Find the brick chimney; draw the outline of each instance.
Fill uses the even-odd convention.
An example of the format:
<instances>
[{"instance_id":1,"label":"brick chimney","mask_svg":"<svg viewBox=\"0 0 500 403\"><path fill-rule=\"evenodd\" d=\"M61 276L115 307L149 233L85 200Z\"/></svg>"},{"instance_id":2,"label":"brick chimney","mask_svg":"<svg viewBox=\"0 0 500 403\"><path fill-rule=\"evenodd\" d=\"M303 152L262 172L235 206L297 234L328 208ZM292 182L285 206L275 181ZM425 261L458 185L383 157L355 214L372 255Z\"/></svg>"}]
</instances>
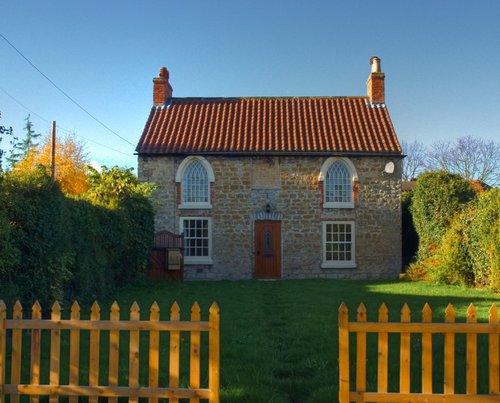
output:
<instances>
[{"instance_id":1,"label":"brick chimney","mask_svg":"<svg viewBox=\"0 0 500 403\"><path fill-rule=\"evenodd\" d=\"M158 76L153 79L153 106L159 106L164 105L167 99L172 98L172 94L173 90L169 82L169 72L165 67L161 67Z\"/></svg>"},{"instance_id":2,"label":"brick chimney","mask_svg":"<svg viewBox=\"0 0 500 403\"><path fill-rule=\"evenodd\" d=\"M371 71L367 81L367 95L371 103L385 103L385 74L381 72L380 60L377 56L370 57Z\"/></svg>"}]
</instances>

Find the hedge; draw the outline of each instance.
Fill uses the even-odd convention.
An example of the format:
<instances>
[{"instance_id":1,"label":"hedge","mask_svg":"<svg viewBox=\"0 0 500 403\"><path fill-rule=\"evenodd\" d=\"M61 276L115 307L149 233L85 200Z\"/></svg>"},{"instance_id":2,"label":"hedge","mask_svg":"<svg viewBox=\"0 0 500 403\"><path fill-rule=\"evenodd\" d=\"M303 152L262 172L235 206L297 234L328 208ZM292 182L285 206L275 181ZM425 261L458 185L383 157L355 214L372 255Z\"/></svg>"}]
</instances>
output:
<instances>
[{"instance_id":1,"label":"hedge","mask_svg":"<svg viewBox=\"0 0 500 403\"><path fill-rule=\"evenodd\" d=\"M129 180L128 186L121 194L115 193L110 197L114 200L112 208L93 201L91 192L78 200L62 193L57 183L53 181L44 168L40 168L20 174L12 171L2 176L0 183L0 253L0 285L4 299L19 299L23 302L33 303L35 298L46 305L56 300L69 301L76 298L86 301L101 297L118 286L131 281L146 269L153 236L153 208L148 198L151 186L140 184L130 171L113 168L100 174L94 182L95 186L107 180L111 172L119 178Z\"/></svg>"}]
</instances>

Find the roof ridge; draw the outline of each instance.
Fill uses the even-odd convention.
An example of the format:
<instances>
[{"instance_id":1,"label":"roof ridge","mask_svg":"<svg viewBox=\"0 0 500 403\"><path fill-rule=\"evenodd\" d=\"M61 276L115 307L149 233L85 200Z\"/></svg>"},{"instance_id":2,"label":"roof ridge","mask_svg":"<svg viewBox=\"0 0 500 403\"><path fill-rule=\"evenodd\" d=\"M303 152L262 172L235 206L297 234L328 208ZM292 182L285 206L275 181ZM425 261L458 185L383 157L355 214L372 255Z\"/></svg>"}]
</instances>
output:
<instances>
[{"instance_id":1,"label":"roof ridge","mask_svg":"<svg viewBox=\"0 0 500 403\"><path fill-rule=\"evenodd\" d=\"M265 100L288 99L340 99L368 99L367 95L353 96L336 96L320 95L318 96L230 96L226 97L222 96L204 97L205 96L193 97L173 97L168 99L167 103L171 100L234 100L246 100L244 99L256 100L261 99Z\"/></svg>"}]
</instances>

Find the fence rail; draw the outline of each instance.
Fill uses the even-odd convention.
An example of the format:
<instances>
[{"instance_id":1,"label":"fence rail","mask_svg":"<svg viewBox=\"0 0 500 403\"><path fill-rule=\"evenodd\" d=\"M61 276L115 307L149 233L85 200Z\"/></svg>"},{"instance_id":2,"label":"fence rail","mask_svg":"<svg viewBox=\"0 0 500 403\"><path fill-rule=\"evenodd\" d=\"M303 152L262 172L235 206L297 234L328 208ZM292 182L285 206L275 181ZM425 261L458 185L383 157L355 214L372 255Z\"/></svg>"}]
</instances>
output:
<instances>
[{"instance_id":1,"label":"fence rail","mask_svg":"<svg viewBox=\"0 0 500 403\"><path fill-rule=\"evenodd\" d=\"M78 396L89 396L89 403L97 403L97 397L108 397L109 403L116 403L118 397L128 397L130 402L137 402L139 398L148 398L150 403L157 403L159 398L167 399L171 402L177 402L181 398L187 398L193 403L206 399L211 403L219 402L219 375L220 335L219 308L215 302L210 308L208 321L201 321L200 308L196 302L192 307L190 321L180 321L180 308L176 302L171 306L169 321L160 321L160 307L155 303L151 306L149 320L140 320L140 309L135 301L130 308L130 320L120 319L120 309L116 301L111 307L109 320L100 319L100 306L95 302L92 306L89 320L80 319L80 308L77 302L72 305L70 319L61 319L61 308L58 302L53 304L50 319L42 319L42 311L38 301L33 305L31 319L23 318L23 310L19 301L14 305L12 319L6 319L6 305L0 299L0 403L4 403L4 395L11 395L11 403L19 403L19 395L30 395L32 403L38 403L39 396L48 395L50 403L57 403L59 396L69 396L69 403L77 403ZM181 332L189 332L189 387L180 387L181 370ZM163 347L160 342L162 332L169 332L168 345L168 387L159 387L160 353ZM120 355L120 336L124 331L128 336L128 386L119 385L119 373L124 365ZM50 332L50 354L48 366L48 384L41 384L41 353L44 346L41 331ZM201 332L208 332L208 384L201 388ZM61 330L69 331L69 366L62 365L61 352ZM139 360L148 362L147 385L139 385ZM29 383L21 383L23 361L29 354ZM88 356L82 358L81 331L88 332ZM140 332L148 332L148 347L141 357ZM81 383L81 359L88 360L88 378ZM99 384L100 373L103 369L103 362L107 362L107 385ZM63 375L68 379L68 384L61 384L62 367L67 368L68 373ZM6 383L6 365L10 363L10 382ZM104 342L109 340L108 348L102 348L103 331L107 332ZM21 351L27 340L29 341L29 353ZM23 333L30 335L23 344ZM8 350L7 341L12 341Z\"/></svg>"},{"instance_id":2,"label":"fence rail","mask_svg":"<svg viewBox=\"0 0 500 403\"><path fill-rule=\"evenodd\" d=\"M388 322L389 312L385 304L382 304L378 312L378 322L367 322L367 308L362 304L358 307L356 322L349 322L347 305L342 304L339 309L339 403L354 402L457 402L466 400L476 402L496 402L500 401L499 337L500 329L497 306L493 304L489 311L489 323L477 323L476 310L473 304L468 307L466 323L456 323L454 307L449 303L445 311L445 323L432 323L432 309L427 303L422 310L422 323L411 322L411 311L407 304L402 307L400 322ZM489 394L477 394L477 334L488 334L488 357L484 357L489 365ZM466 394L455 393L455 337L457 333L466 334ZM444 335L444 389L444 393L433 393L433 368L435 367L432 335L437 333ZM399 392L388 392L389 350L389 333L396 333L400 335L399 344ZM421 334L421 392L410 392L410 384L411 334ZM376 333L378 337L377 344L377 391L367 391L367 333ZM351 392L350 367L350 354L349 337L350 333L356 334L355 390Z\"/></svg>"}]
</instances>

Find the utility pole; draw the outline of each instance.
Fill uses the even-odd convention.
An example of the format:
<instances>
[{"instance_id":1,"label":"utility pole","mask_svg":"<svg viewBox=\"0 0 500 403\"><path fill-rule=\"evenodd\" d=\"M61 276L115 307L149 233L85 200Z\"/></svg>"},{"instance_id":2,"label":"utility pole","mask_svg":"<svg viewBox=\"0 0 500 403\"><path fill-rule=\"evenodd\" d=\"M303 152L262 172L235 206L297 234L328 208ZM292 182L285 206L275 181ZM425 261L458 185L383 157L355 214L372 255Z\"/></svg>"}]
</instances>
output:
<instances>
[{"instance_id":1,"label":"utility pole","mask_svg":"<svg viewBox=\"0 0 500 403\"><path fill-rule=\"evenodd\" d=\"M56 121L52 121L51 140L51 173L52 179L55 179L55 160L56 140Z\"/></svg>"}]
</instances>

